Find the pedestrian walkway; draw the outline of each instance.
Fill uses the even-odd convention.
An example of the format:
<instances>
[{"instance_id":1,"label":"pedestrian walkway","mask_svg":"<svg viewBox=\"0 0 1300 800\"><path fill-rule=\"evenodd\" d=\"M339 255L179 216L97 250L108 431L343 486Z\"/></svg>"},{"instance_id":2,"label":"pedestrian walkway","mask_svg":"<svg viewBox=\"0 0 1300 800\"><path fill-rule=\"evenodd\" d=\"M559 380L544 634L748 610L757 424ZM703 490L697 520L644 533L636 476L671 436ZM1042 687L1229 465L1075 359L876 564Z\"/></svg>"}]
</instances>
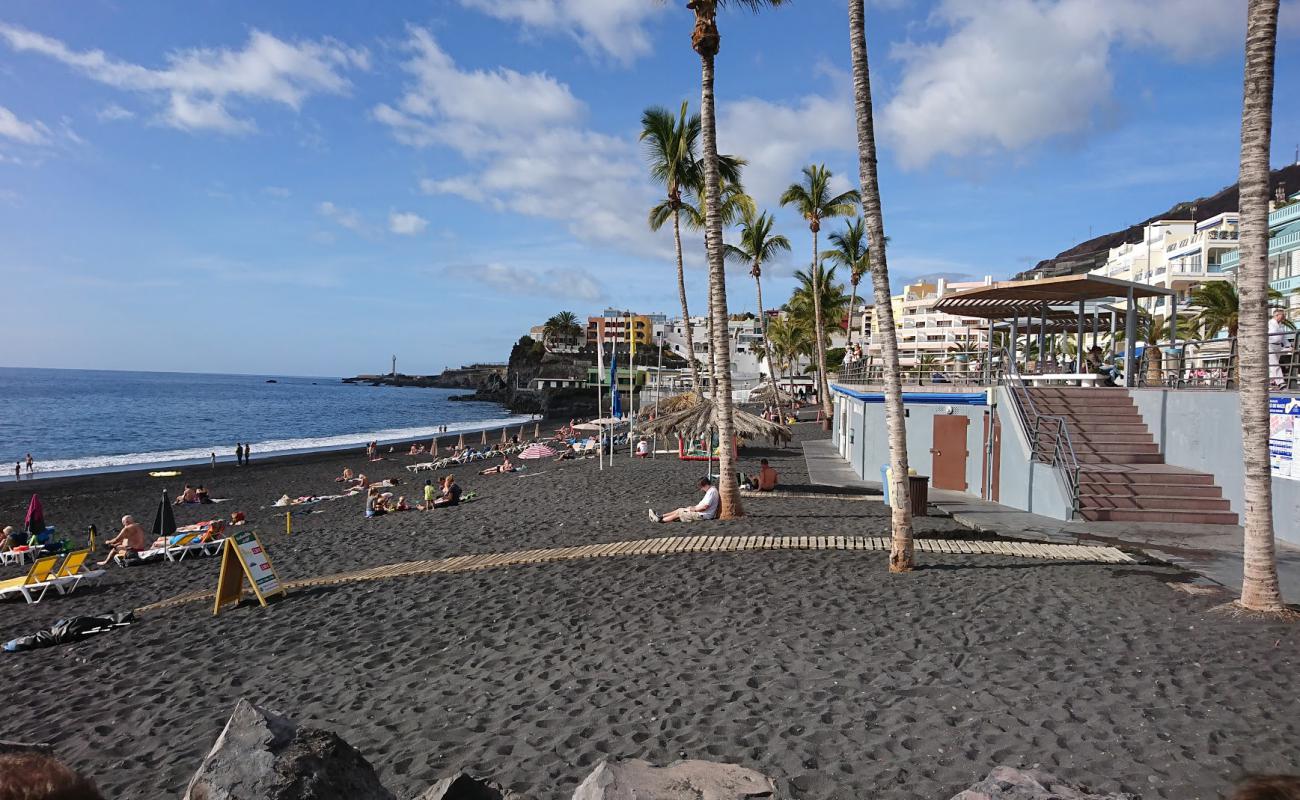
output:
<instances>
[{"instance_id":1,"label":"pedestrian walkway","mask_svg":"<svg viewBox=\"0 0 1300 800\"><path fill-rule=\"evenodd\" d=\"M965 493L930 489L930 504L970 529L1025 541L1078 544L1094 544L1141 550L1156 559L1194 572L1237 593L1241 590L1243 568L1241 527L1233 525L1128 522L1064 521L1003 506ZM803 443L810 483L839 488L881 492L881 482L861 480L835 449L833 440L823 439ZM1283 595L1290 601L1300 600L1300 548L1278 541L1278 568Z\"/></svg>"},{"instance_id":2,"label":"pedestrian walkway","mask_svg":"<svg viewBox=\"0 0 1300 800\"><path fill-rule=\"evenodd\" d=\"M822 550L889 551L891 541L886 537L800 536L700 536L669 537L500 553L471 554L441 559L397 563L284 583L287 590L408 576L463 572L502 567L617 556L644 556L770 550ZM1133 563L1133 558L1113 547L954 540L950 539L924 539L916 541L916 549L922 553L941 553L955 555L993 555L1061 561L1097 563ZM137 612L153 611L193 602L212 600L213 592L193 592L139 608Z\"/></svg>"}]
</instances>

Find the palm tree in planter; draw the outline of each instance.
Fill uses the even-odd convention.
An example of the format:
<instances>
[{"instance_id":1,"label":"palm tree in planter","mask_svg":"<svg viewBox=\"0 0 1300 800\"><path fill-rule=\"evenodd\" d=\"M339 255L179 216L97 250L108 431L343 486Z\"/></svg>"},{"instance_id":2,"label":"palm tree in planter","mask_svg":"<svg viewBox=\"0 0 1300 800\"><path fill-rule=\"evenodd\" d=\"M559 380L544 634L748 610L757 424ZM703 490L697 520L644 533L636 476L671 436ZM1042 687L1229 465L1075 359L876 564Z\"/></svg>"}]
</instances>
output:
<instances>
[{"instance_id":1,"label":"palm tree in planter","mask_svg":"<svg viewBox=\"0 0 1300 800\"><path fill-rule=\"evenodd\" d=\"M703 183L702 164L698 157L698 142L701 130L701 116L688 114L688 104L684 101L677 115L662 107L649 107L643 114L640 138L652 178L666 189L666 197L649 211L649 227L656 232L671 219L673 227L679 297L686 329L685 334L689 361L696 394L701 395L701 384L694 346L684 275L681 226L684 213L688 226L701 217L700 212L688 202L687 196ZM725 179L738 180L739 160L729 157L719 159L719 170Z\"/></svg>"},{"instance_id":2,"label":"palm tree in planter","mask_svg":"<svg viewBox=\"0 0 1300 800\"><path fill-rule=\"evenodd\" d=\"M775 368L768 342L767 321L763 302L761 284L762 267L783 251L788 253L791 248L788 240L784 235L772 233L774 221L771 215L765 212L756 215L751 208L743 216L740 224L741 234L739 245L726 245L726 258L750 265L750 273L756 284L757 302L764 349L764 358L768 361L770 371ZM772 374L774 389L777 383L775 370Z\"/></svg>"},{"instance_id":3,"label":"palm tree in planter","mask_svg":"<svg viewBox=\"0 0 1300 800\"><path fill-rule=\"evenodd\" d=\"M851 190L834 195L830 185L833 174L822 164L804 166L802 182L789 185L780 198L781 205L792 205L808 223L812 236L812 257L810 273L814 280L818 279L817 266L819 262L818 244L821 222L826 219L853 215L859 200L858 192ZM819 379L818 392L820 398L825 426L829 426L832 411L827 377L826 348L820 337L816 341ZM825 310L821 308L818 287L814 285L812 291L814 302L815 329L822 330Z\"/></svg>"}]
</instances>

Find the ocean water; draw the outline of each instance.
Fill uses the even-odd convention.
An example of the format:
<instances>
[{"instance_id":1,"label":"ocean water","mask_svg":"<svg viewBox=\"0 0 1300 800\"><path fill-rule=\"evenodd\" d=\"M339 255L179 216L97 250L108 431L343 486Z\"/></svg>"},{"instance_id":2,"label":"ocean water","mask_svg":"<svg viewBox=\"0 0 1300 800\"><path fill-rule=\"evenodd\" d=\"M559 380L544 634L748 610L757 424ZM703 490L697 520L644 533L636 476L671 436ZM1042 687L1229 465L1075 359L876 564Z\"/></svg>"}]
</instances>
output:
<instances>
[{"instance_id":1,"label":"ocean water","mask_svg":"<svg viewBox=\"0 0 1300 800\"><path fill-rule=\"evenodd\" d=\"M438 426L447 425L451 433L528 422L531 417L512 414L496 403L450 402L449 396L466 391L343 384L335 378L0 368L0 480L13 480L13 464L31 452L38 474L97 471L206 461L214 451L222 461L233 461L235 442L251 442L254 459L276 454L341 448L378 440L382 443L434 435Z\"/></svg>"}]
</instances>

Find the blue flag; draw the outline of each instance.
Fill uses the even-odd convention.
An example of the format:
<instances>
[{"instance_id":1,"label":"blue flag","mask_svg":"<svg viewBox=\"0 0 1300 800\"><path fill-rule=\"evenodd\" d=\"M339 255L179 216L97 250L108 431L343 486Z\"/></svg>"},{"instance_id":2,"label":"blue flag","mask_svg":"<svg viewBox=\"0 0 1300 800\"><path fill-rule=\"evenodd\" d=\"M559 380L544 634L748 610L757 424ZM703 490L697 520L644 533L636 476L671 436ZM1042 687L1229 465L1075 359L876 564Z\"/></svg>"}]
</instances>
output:
<instances>
[{"instance_id":1,"label":"blue flag","mask_svg":"<svg viewBox=\"0 0 1300 800\"><path fill-rule=\"evenodd\" d=\"M611 399L611 417L622 419L621 399L618 391L617 380L617 357L616 350L612 350L610 373Z\"/></svg>"}]
</instances>

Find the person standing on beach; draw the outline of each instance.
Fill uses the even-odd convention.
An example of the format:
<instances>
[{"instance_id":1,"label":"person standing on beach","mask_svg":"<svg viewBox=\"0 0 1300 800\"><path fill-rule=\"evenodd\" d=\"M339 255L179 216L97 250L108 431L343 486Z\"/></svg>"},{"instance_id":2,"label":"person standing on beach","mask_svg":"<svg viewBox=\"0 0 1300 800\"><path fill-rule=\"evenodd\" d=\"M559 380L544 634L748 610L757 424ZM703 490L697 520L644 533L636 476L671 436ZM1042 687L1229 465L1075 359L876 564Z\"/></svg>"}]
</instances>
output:
<instances>
[{"instance_id":1,"label":"person standing on beach","mask_svg":"<svg viewBox=\"0 0 1300 800\"><path fill-rule=\"evenodd\" d=\"M217 458L215 452L211 452L210 456L211 460L211 466L214 470L217 465Z\"/></svg>"},{"instance_id":2,"label":"person standing on beach","mask_svg":"<svg viewBox=\"0 0 1300 800\"><path fill-rule=\"evenodd\" d=\"M244 449L244 463L246 466L250 464L251 458L251 444L245 442Z\"/></svg>"},{"instance_id":3,"label":"person standing on beach","mask_svg":"<svg viewBox=\"0 0 1300 800\"><path fill-rule=\"evenodd\" d=\"M433 504L437 494L434 488L431 480L426 480L423 491L424 503L424 510L429 511L433 510Z\"/></svg>"},{"instance_id":4,"label":"person standing on beach","mask_svg":"<svg viewBox=\"0 0 1300 800\"><path fill-rule=\"evenodd\" d=\"M243 462L244 452L242 444L237 442L235 453L237 461L237 466L242 466Z\"/></svg>"},{"instance_id":5,"label":"person standing on beach","mask_svg":"<svg viewBox=\"0 0 1300 800\"><path fill-rule=\"evenodd\" d=\"M32 474L34 469L34 463L33 456L27 452L25 461L26 465L26 470L30 478Z\"/></svg>"},{"instance_id":6,"label":"person standing on beach","mask_svg":"<svg viewBox=\"0 0 1300 800\"><path fill-rule=\"evenodd\" d=\"M15 480L18 481L21 479L21 473L22 461L15 462Z\"/></svg>"}]
</instances>

